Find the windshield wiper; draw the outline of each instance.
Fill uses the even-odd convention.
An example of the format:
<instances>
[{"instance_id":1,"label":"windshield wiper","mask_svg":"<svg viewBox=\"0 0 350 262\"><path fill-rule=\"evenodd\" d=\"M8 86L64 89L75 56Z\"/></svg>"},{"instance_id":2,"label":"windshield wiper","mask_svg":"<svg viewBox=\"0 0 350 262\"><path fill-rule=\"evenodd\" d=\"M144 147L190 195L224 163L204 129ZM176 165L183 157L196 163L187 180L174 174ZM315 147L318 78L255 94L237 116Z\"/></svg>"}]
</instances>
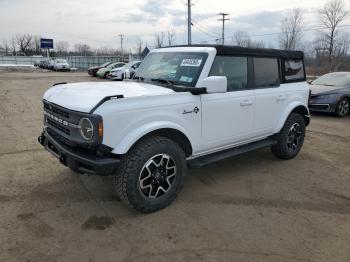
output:
<instances>
[{"instance_id":1,"label":"windshield wiper","mask_svg":"<svg viewBox=\"0 0 350 262\"><path fill-rule=\"evenodd\" d=\"M151 81L156 81L161 83L165 83L169 85L174 85L174 81L169 80L160 78L152 78Z\"/></svg>"}]
</instances>

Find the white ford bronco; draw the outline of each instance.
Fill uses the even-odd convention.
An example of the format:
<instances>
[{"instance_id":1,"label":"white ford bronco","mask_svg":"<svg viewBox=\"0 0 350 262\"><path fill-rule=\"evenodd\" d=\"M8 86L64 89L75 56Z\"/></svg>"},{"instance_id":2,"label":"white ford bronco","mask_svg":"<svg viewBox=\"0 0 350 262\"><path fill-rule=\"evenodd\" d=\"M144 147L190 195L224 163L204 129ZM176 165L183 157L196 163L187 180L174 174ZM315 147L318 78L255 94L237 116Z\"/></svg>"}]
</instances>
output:
<instances>
[{"instance_id":1,"label":"white ford bronco","mask_svg":"<svg viewBox=\"0 0 350 262\"><path fill-rule=\"evenodd\" d=\"M153 212L170 204L175 198L183 183L188 167L198 167L259 148L270 147L273 154L282 159L291 159L297 155L303 144L306 127L310 122L308 109L309 89L306 79L302 52L267 49L255 49L226 46L209 46L200 45L162 48L154 50L146 57L133 79L122 82L59 83L47 90L43 97L44 121L44 130L38 140L47 150L57 157L62 164L79 173L103 175L115 175L115 186L117 194L125 204L141 212Z\"/></svg>"}]
</instances>

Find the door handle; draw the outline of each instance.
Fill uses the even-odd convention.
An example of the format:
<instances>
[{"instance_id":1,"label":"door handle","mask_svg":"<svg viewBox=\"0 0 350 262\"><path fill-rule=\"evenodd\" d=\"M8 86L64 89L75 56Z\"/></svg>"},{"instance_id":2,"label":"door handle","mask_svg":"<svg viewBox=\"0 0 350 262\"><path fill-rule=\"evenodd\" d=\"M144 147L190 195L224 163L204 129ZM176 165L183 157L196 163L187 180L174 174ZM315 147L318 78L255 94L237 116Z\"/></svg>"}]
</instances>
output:
<instances>
[{"instance_id":1,"label":"door handle","mask_svg":"<svg viewBox=\"0 0 350 262\"><path fill-rule=\"evenodd\" d=\"M276 97L277 102L278 101L282 101L286 99L286 96L284 95L280 95Z\"/></svg>"},{"instance_id":2,"label":"door handle","mask_svg":"<svg viewBox=\"0 0 350 262\"><path fill-rule=\"evenodd\" d=\"M253 104L253 102L248 100L243 100L245 101L241 101L240 104L242 106L249 106Z\"/></svg>"}]
</instances>

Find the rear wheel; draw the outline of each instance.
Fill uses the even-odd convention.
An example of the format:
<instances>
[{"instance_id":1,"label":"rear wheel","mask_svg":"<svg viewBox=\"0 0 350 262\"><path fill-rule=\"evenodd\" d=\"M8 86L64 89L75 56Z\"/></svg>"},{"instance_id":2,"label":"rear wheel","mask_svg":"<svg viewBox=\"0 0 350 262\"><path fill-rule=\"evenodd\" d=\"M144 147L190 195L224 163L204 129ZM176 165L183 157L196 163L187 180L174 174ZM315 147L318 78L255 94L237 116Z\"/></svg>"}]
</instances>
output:
<instances>
[{"instance_id":1,"label":"rear wheel","mask_svg":"<svg viewBox=\"0 0 350 262\"><path fill-rule=\"evenodd\" d=\"M306 126L304 117L299 114L291 113L287 119L282 129L275 137L277 144L272 146L271 149L272 153L279 158L284 159L289 159L293 158L298 154L302 147L304 141Z\"/></svg>"},{"instance_id":2,"label":"rear wheel","mask_svg":"<svg viewBox=\"0 0 350 262\"><path fill-rule=\"evenodd\" d=\"M342 99L341 99L336 108L336 115L339 117L344 117L348 115L349 115L350 109L350 100L348 98L344 98Z\"/></svg>"},{"instance_id":3,"label":"rear wheel","mask_svg":"<svg viewBox=\"0 0 350 262\"><path fill-rule=\"evenodd\" d=\"M109 72L107 72L105 73L103 78L107 79L109 76Z\"/></svg>"},{"instance_id":4,"label":"rear wheel","mask_svg":"<svg viewBox=\"0 0 350 262\"><path fill-rule=\"evenodd\" d=\"M187 167L184 153L181 147L173 141L164 137L155 136L145 139L136 146L122 159L118 173L115 178L115 185L117 193L123 202L130 207L140 212L147 213L154 212L167 206L176 198L177 194L181 188L187 171Z\"/></svg>"}]
</instances>

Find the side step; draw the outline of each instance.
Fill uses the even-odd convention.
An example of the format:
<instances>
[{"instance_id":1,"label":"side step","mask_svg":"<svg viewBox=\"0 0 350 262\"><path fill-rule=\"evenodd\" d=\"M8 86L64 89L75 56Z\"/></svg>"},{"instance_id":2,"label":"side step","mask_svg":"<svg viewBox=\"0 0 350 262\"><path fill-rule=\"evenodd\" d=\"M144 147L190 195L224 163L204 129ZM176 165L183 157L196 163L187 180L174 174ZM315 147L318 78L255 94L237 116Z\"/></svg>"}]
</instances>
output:
<instances>
[{"instance_id":1,"label":"side step","mask_svg":"<svg viewBox=\"0 0 350 262\"><path fill-rule=\"evenodd\" d=\"M228 158L239 155L244 153L262 148L269 147L277 143L278 142L271 138L266 139L254 142L244 145L225 150L196 158L188 161L189 166L192 168L197 168Z\"/></svg>"}]
</instances>

